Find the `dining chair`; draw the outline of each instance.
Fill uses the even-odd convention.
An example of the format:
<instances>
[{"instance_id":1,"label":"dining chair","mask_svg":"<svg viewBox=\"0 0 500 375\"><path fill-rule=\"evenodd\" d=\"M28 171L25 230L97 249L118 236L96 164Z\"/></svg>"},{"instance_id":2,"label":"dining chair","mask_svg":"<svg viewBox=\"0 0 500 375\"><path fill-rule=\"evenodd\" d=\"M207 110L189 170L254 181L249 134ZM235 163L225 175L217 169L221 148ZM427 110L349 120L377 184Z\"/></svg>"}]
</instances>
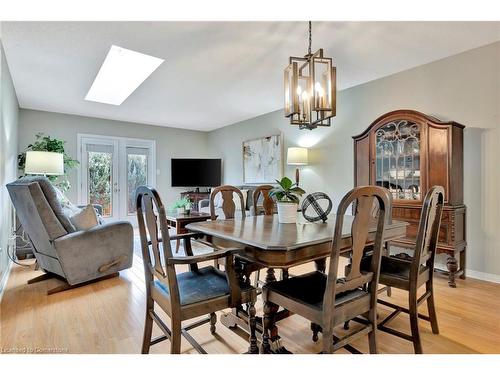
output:
<instances>
[{"instance_id":1,"label":"dining chair","mask_svg":"<svg viewBox=\"0 0 500 375\"><path fill-rule=\"evenodd\" d=\"M230 185L225 185L214 188L211 193L209 205L210 207L211 219L215 220L219 217L216 213L216 206L215 199L218 194L221 194L221 208L224 215L224 219L234 219L236 216L236 207L234 199L238 199L240 201L241 215L242 220L246 218L245 205L243 195L240 189ZM252 273L257 272L264 267L255 263L247 261L236 255L236 266L243 270L244 278L245 282L250 282L250 277ZM216 259L215 265L218 269L222 265L224 265L224 259ZM258 281L253 285L258 286Z\"/></svg>"},{"instance_id":2,"label":"dining chair","mask_svg":"<svg viewBox=\"0 0 500 375\"><path fill-rule=\"evenodd\" d=\"M377 353L376 337L377 327L377 287L385 225L390 214L389 207L390 198L387 190L379 187L371 186L356 187L344 196L338 207L328 269L326 273L317 271L266 284L263 288L264 312L264 324L262 348L265 353L270 351L269 333L274 327L274 314L280 306L309 320L321 328L323 340L323 353L331 353L343 347L351 347L349 343L368 333L370 353ZM346 211L353 202L357 202L351 226L352 242L352 264L345 277L338 277L340 246L343 225L347 225L345 215ZM334 327L359 315L367 316L367 324L341 338L333 336ZM370 228L376 225L374 252L369 270L360 270L363 253L368 241L373 239L370 235ZM370 213L374 199L378 202L379 212L375 223Z\"/></svg>"},{"instance_id":3,"label":"dining chair","mask_svg":"<svg viewBox=\"0 0 500 375\"><path fill-rule=\"evenodd\" d=\"M276 210L276 203L269 195L274 186L271 185L259 185L253 192L253 211L254 215L258 215L262 213L265 215L273 215ZM262 196L262 202L260 200Z\"/></svg>"},{"instance_id":4,"label":"dining chair","mask_svg":"<svg viewBox=\"0 0 500 375\"><path fill-rule=\"evenodd\" d=\"M250 353L258 353L256 335L255 331L256 327L255 312L256 290L247 283L242 284L238 281L233 264L233 257L240 250L232 248L218 249L210 253L201 255L193 255L191 240L197 235L192 233L169 236L166 212L159 195L155 189L142 186L136 190L136 205L146 282L146 314L142 350L143 354L149 353L150 346L167 339L171 341L171 353L180 353L182 335L199 353L206 353L203 349L187 331L206 323L210 323L210 332L215 335L215 325L217 320L216 311L234 307L244 303L248 306L250 334ZM182 239L186 256L178 257L172 255L171 240ZM198 267L198 263L210 261L225 258L225 273L211 266ZM171 321L170 329L155 311L155 304L168 315ZM151 341L153 321L165 334ZM208 314L206 318L182 327L183 321ZM176 266L190 266L188 271L177 273Z\"/></svg>"},{"instance_id":5,"label":"dining chair","mask_svg":"<svg viewBox=\"0 0 500 375\"><path fill-rule=\"evenodd\" d=\"M274 186L271 185L261 185L257 186L253 192L253 207L252 211L255 216L261 215L261 214L269 216L274 215L276 207L276 203L270 195L269 195ZM260 274L260 270L264 267L256 267L254 282L256 288L259 284ZM288 269L282 269L282 279L288 277Z\"/></svg>"},{"instance_id":6,"label":"dining chair","mask_svg":"<svg viewBox=\"0 0 500 375\"><path fill-rule=\"evenodd\" d=\"M245 202L241 190L233 186L229 185L223 185L212 189L210 196L210 203L209 201L211 219L216 220L218 216L216 213L216 208L215 199L218 194L221 194L221 208L225 219L234 219L236 215L236 207L234 199L235 199L234 195L236 194L236 198L240 203L241 217L244 218L246 217Z\"/></svg>"},{"instance_id":7,"label":"dining chair","mask_svg":"<svg viewBox=\"0 0 500 375\"><path fill-rule=\"evenodd\" d=\"M407 291L409 300L409 309L381 299L377 303L396 309L378 324L379 330L389 333L413 342L414 350L417 354L423 353L419 329L418 319L420 318L430 322L433 334L439 334L439 331L434 299L433 279L435 254L438 241L444 200L444 189L440 186L433 186L428 192L424 199L413 257L406 257L386 256L382 257L379 283L390 287ZM402 311L410 315L411 336L386 326L398 316ZM427 300L429 317L418 313L418 307ZM425 284L425 292L418 298L418 289ZM368 256L362 262L365 267L371 262Z\"/></svg>"}]
</instances>

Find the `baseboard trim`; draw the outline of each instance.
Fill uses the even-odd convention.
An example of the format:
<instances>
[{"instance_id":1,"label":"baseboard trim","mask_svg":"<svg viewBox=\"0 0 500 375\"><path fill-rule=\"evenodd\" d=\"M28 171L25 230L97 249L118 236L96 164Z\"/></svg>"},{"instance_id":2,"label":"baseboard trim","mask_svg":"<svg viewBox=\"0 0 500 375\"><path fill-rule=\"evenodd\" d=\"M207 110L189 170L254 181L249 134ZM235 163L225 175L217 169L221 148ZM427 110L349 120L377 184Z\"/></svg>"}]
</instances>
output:
<instances>
[{"instance_id":1,"label":"baseboard trim","mask_svg":"<svg viewBox=\"0 0 500 375\"><path fill-rule=\"evenodd\" d=\"M467 268L465 273L467 278L471 278L495 283L500 283L500 275L487 273L482 272L468 269ZM442 264L436 263L434 267L444 271L447 271L446 265Z\"/></svg>"},{"instance_id":2,"label":"baseboard trim","mask_svg":"<svg viewBox=\"0 0 500 375\"><path fill-rule=\"evenodd\" d=\"M12 266L13 262L9 259L7 269L2 279L1 281L0 279L0 304L5 290Z\"/></svg>"},{"instance_id":3,"label":"baseboard trim","mask_svg":"<svg viewBox=\"0 0 500 375\"><path fill-rule=\"evenodd\" d=\"M495 283L499 283L500 285L500 275L481 272L467 269L466 274L467 278L472 278Z\"/></svg>"}]
</instances>

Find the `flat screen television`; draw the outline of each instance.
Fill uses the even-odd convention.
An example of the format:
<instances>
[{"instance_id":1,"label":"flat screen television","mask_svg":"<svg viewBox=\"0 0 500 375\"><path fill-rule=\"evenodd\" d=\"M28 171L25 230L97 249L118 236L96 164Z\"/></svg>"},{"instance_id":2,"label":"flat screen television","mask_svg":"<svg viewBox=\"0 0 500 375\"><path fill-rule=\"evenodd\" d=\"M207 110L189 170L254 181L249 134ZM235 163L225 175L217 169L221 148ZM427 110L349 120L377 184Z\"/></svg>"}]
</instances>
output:
<instances>
[{"instance_id":1,"label":"flat screen television","mask_svg":"<svg viewBox=\"0 0 500 375\"><path fill-rule=\"evenodd\" d=\"M215 187L221 185L221 159L213 159L171 158L171 179L172 187Z\"/></svg>"}]
</instances>

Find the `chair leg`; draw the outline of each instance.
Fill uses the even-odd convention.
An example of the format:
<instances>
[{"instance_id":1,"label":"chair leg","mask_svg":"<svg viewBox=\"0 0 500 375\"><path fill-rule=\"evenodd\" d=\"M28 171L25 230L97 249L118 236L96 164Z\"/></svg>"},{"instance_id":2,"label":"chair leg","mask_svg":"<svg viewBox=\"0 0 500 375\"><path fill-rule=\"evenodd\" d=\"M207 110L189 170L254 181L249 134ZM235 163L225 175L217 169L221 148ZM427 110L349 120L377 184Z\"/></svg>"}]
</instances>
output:
<instances>
[{"instance_id":1,"label":"chair leg","mask_svg":"<svg viewBox=\"0 0 500 375\"><path fill-rule=\"evenodd\" d=\"M259 284L260 274L260 270L258 270L255 272L254 283L254 287L258 288Z\"/></svg>"},{"instance_id":2,"label":"chair leg","mask_svg":"<svg viewBox=\"0 0 500 375\"><path fill-rule=\"evenodd\" d=\"M418 313L417 299L416 290L410 290L409 295L409 310L410 322L412 338L415 354L422 354L423 352L422 347L419 330Z\"/></svg>"},{"instance_id":3,"label":"chair leg","mask_svg":"<svg viewBox=\"0 0 500 375\"><path fill-rule=\"evenodd\" d=\"M332 354L333 352L333 330L330 326L328 329L323 329L322 338L322 348L323 346L322 353L325 354Z\"/></svg>"},{"instance_id":4,"label":"chair leg","mask_svg":"<svg viewBox=\"0 0 500 375\"><path fill-rule=\"evenodd\" d=\"M283 280L285 280L289 278L289 273L288 269L282 269L282 273L281 278Z\"/></svg>"},{"instance_id":5,"label":"chair leg","mask_svg":"<svg viewBox=\"0 0 500 375\"><path fill-rule=\"evenodd\" d=\"M253 354L257 354L259 353L259 349L257 344L256 329L256 314L255 303L253 302L249 302L248 305L248 322L250 333L249 342L250 344L249 348L248 353Z\"/></svg>"},{"instance_id":6,"label":"chair leg","mask_svg":"<svg viewBox=\"0 0 500 375\"><path fill-rule=\"evenodd\" d=\"M377 313L375 308L371 309L368 315L368 319L372 328L368 335L369 343L369 348L370 354L378 354L377 343Z\"/></svg>"},{"instance_id":7,"label":"chair leg","mask_svg":"<svg viewBox=\"0 0 500 375\"><path fill-rule=\"evenodd\" d=\"M392 295L392 290L391 286L387 286L386 293L388 297L391 297Z\"/></svg>"},{"instance_id":8,"label":"chair leg","mask_svg":"<svg viewBox=\"0 0 500 375\"><path fill-rule=\"evenodd\" d=\"M426 284L427 291L430 291L430 295L427 299L427 303L430 322L431 324L432 332L435 334L439 334L439 330L436 311L435 308L434 296L433 285L432 281L431 281Z\"/></svg>"},{"instance_id":9,"label":"chair leg","mask_svg":"<svg viewBox=\"0 0 500 375\"><path fill-rule=\"evenodd\" d=\"M320 332L321 328L318 324L311 322L311 330L313 334L312 337L313 342L317 342L318 340L318 333Z\"/></svg>"},{"instance_id":10,"label":"chair leg","mask_svg":"<svg viewBox=\"0 0 500 375\"><path fill-rule=\"evenodd\" d=\"M213 336L216 332L217 315L214 312L210 313L210 331Z\"/></svg>"},{"instance_id":11,"label":"chair leg","mask_svg":"<svg viewBox=\"0 0 500 375\"><path fill-rule=\"evenodd\" d=\"M170 349L171 354L180 354L181 344L181 321L173 319L172 318L171 335L171 351Z\"/></svg>"},{"instance_id":12,"label":"chair leg","mask_svg":"<svg viewBox=\"0 0 500 375\"><path fill-rule=\"evenodd\" d=\"M149 305L146 309L145 323L143 336L143 340L141 353L144 354L148 354L150 349L152 332L153 324L153 320L150 314L150 310Z\"/></svg>"},{"instance_id":13,"label":"chair leg","mask_svg":"<svg viewBox=\"0 0 500 375\"><path fill-rule=\"evenodd\" d=\"M272 329L272 304L267 301L265 297L264 295L263 318L263 322L262 345L262 353L267 354L271 352L270 347L270 340L269 342L271 327Z\"/></svg>"}]
</instances>

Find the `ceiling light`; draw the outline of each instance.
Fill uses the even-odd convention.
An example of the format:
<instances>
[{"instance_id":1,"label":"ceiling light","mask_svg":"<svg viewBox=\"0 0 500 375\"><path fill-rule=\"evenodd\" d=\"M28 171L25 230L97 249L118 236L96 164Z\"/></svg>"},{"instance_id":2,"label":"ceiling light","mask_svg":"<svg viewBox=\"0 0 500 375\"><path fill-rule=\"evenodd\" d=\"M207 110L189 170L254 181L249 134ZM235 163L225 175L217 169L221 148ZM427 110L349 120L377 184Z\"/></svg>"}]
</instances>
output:
<instances>
[{"instance_id":1,"label":"ceiling light","mask_svg":"<svg viewBox=\"0 0 500 375\"><path fill-rule=\"evenodd\" d=\"M319 126L330 126L330 119L336 115L336 69L332 63L332 59L323 56L323 49L320 49L312 55L311 50L312 37L311 24L309 20L309 42L308 53L303 57L289 57L289 64L285 69L284 75L285 93L285 117L290 117L290 123L294 125L299 125L299 129L307 129L311 130Z\"/></svg>"},{"instance_id":2,"label":"ceiling light","mask_svg":"<svg viewBox=\"0 0 500 375\"><path fill-rule=\"evenodd\" d=\"M118 46L112 45L91 87L84 100L116 105L121 105L128 96L138 88L158 67L165 60L123 48Z\"/></svg>"}]
</instances>

